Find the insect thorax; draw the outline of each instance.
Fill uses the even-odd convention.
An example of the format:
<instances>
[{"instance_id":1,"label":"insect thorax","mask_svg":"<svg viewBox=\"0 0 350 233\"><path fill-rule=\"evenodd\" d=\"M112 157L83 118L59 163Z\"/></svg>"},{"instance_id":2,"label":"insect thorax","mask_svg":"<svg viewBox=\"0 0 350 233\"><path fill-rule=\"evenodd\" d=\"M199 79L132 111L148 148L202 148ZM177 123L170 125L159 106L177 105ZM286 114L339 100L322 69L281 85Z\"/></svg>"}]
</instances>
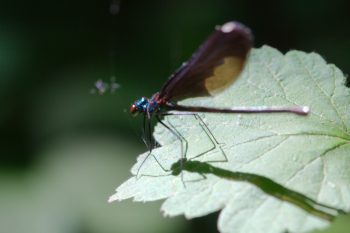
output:
<instances>
[{"instance_id":1,"label":"insect thorax","mask_svg":"<svg viewBox=\"0 0 350 233\"><path fill-rule=\"evenodd\" d=\"M138 100L134 102L134 104L137 109L137 111L142 112L146 112L151 113L159 111L159 106L158 101L154 98L149 99L145 97L143 97Z\"/></svg>"}]
</instances>

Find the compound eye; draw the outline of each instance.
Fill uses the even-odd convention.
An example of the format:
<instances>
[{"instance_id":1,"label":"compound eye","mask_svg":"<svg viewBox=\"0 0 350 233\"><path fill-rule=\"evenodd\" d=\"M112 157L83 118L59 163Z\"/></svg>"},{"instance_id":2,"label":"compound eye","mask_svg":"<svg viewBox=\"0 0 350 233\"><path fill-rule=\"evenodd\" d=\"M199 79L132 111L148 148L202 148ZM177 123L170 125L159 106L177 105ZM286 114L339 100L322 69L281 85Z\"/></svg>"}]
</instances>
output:
<instances>
[{"instance_id":1,"label":"compound eye","mask_svg":"<svg viewBox=\"0 0 350 233\"><path fill-rule=\"evenodd\" d=\"M139 113L138 112L137 108L135 104L133 104L130 108L130 113L134 116L135 116Z\"/></svg>"}]
</instances>

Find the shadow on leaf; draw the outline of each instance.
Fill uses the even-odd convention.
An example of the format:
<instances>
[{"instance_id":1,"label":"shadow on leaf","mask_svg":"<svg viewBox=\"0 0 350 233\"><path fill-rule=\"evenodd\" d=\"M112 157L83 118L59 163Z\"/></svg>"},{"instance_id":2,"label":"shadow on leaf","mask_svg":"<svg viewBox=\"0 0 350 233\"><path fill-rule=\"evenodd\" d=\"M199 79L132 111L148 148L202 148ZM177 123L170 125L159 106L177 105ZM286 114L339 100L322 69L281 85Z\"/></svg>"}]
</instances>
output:
<instances>
[{"instance_id":1,"label":"shadow on leaf","mask_svg":"<svg viewBox=\"0 0 350 233\"><path fill-rule=\"evenodd\" d=\"M336 215L341 214L346 214L346 212L342 210L329 206L319 203L312 199L300 193L287 188L281 185L266 177L254 174L241 172L234 172L213 166L208 163L184 159L182 159L174 163L171 167L172 175L180 175L183 170L194 173L197 173L203 176L206 174L211 174L216 176L222 178L235 181L241 181L248 182L254 185L259 188L267 194L279 199L290 203L295 205L313 215L332 222Z\"/></svg>"}]
</instances>

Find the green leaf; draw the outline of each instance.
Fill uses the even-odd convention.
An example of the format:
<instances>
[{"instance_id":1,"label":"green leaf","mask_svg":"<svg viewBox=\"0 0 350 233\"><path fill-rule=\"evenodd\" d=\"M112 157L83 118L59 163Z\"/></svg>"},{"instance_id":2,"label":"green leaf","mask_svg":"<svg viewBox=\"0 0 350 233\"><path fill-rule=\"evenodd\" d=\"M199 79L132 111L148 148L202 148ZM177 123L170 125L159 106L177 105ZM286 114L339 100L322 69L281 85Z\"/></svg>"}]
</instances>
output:
<instances>
[{"instance_id":1,"label":"green leaf","mask_svg":"<svg viewBox=\"0 0 350 233\"><path fill-rule=\"evenodd\" d=\"M292 51L284 55L272 48L265 46L253 51L239 80L227 90L214 97L193 98L182 101L182 105L196 105L221 107L248 106L310 106L312 112L307 116L300 116L286 113L270 114L198 114L210 131L207 131L201 121L192 116L171 116L164 118L165 122L175 128L188 141L187 160L195 160L227 171L249 173L266 177L288 189L304 195L318 203L349 211L350 207L350 107L349 89L344 85L345 78L341 71L333 65L329 65L317 54ZM229 179L212 172L206 172L207 179L202 179L199 173L183 170L180 176L171 175L170 167L181 158L181 142L168 130L159 124L155 128L154 136L162 146L152 151L152 155L147 157L148 153L140 155L132 170L134 176L118 187L115 194L110 197L110 201L132 198L137 201L150 201L166 199L161 209L168 216L184 215L188 218L198 217L221 210L218 222L220 232L256 233L263 232L306 232L316 228L323 228L329 225L329 221L314 215L304 209L270 195L251 183ZM139 175L135 176L140 168Z\"/></svg>"}]
</instances>

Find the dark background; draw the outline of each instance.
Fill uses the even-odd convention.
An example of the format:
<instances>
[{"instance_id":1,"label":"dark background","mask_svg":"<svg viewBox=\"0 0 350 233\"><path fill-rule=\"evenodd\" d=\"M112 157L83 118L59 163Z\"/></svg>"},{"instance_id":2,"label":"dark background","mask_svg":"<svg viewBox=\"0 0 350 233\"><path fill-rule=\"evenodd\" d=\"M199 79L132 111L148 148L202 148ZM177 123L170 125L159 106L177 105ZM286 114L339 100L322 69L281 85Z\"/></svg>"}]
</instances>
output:
<instances>
[{"instance_id":1,"label":"dark background","mask_svg":"<svg viewBox=\"0 0 350 233\"><path fill-rule=\"evenodd\" d=\"M0 196L0 226L8 232L195 232L213 232L216 228L216 215L186 222L183 217L172 219L163 219L159 211L160 203L144 204L128 201L111 205L106 203L107 198L120 183L130 176L129 170L139 154L146 150L140 139L140 120L131 118L128 111L131 102L141 96L148 96L157 91L172 72L189 57L217 25L234 19L250 26L255 36L255 48L267 44L285 52L292 49L319 53L330 63L334 63L347 75L350 70L350 1L333 0L255 1L194 0L154 1L127 0L121 1L78 1L0 1L0 127L1 131ZM101 96L90 92L98 78L108 82L112 76L121 87L114 93L108 92Z\"/></svg>"}]
</instances>

